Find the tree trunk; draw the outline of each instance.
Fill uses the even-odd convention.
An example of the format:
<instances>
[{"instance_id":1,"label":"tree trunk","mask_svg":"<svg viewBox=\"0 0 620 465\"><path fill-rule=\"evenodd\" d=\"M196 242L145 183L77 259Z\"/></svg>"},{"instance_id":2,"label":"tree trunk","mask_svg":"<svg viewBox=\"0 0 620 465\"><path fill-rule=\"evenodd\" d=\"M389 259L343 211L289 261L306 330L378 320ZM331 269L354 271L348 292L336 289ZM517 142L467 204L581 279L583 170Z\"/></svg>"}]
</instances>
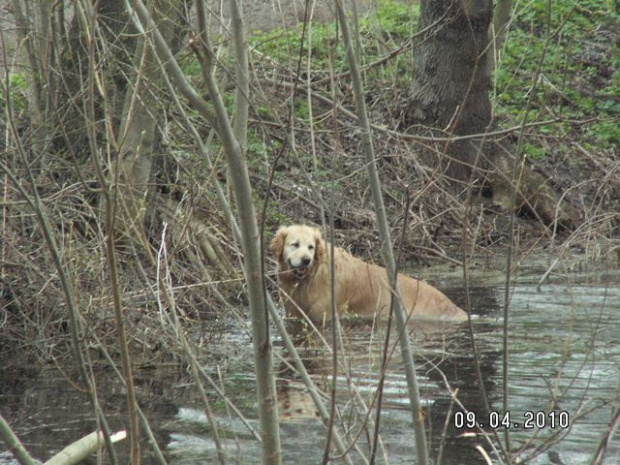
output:
<instances>
[{"instance_id":1,"label":"tree trunk","mask_svg":"<svg viewBox=\"0 0 620 465\"><path fill-rule=\"evenodd\" d=\"M30 69L26 74L29 86L28 92L31 126L34 130L35 137L32 138L32 148L40 162L39 168L46 169L48 144L52 131L47 127L50 109L47 100L54 94L53 75L51 61L53 54L52 48L54 44L51 24L52 20L50 2L41 2L37 5L31 5L21 0L13 0L12 4L16 25L16 30L19 41L23 43ZM33 35L32 31L36 29L37 33ZM45 92L44 88L48 88L48 93Z\"/></svg>"},{"instance_id":2,"label":"tree trunk","mask_svg":"<svg viewBox=\"0 0 620 465\"><path fill-rule=\"evenodd\" d=\"M153 164L156 141L157 118L161 104L158 100L157 88L161 79L161 71L147 36L139 35L133 56L132 81L127 87L117 140L117 149L120 157L119 172L116 178L119 182L119 216L116 220L116 229L120 236L128 240L137 240L141 243L147 243L144 230L146 206L145 202ZM150 3L152 15L165 39L170 42L174 29L173 19L180 2L155 0ZM118 9L123 11L123 2L119 2Z\"/></svg>"},{"instance_id":3,"label":"tree trunk","mask_svg":"<svg viewBox=\"0 0 620 465\"><path fill-rule=\"evenodd\" d=\"M486 50L488 43L488 32L493 10L491 0L445 0L439 1L421 0L420 30L431 27L416 49L415 66L412 87L412 95L407 112L408 122L444 131L444 135L463 135L484 133L491 122L491 108L489 94L490 79L486 72ZM443 148L444 154L448 155L441 163L449 175L461 180L469 179L477 151L476 145L467 141L455 141Z\"/></svg>"},{"instance_id":4,"label":"tree trunk","mask_svg":"<svg viewBox=\"0 0 620 465\"><path fill-rule=\"evenodd\" d=\"M560 202L561 197L546 177L535 172L530 165L523 163L518 167L520 175L516 181L513 176L520 148L514 147L507 141L495 141L488 133L493 123L489 93L491 77L487 60L494 53L489 44L489 30L493 16L493 2L489 0L421 0L420 31L428 30L417 47L411 97L406 110L406 122L411 126L421 126L440 139L434 148L422 150L421 155L425 163L437 166L450 178L470 186L474 183L485 188L485 195L493 203L513 212L537 219L546 226L558 225L571 228L578 216L571 204L566 201ZM506 15L509 1L501 1L502 11L497 13L498 24L503 31L509 20ZM469 136L477 134L481 137L454 140L451 136ZM511 195L516 189L516 196Z\"/></svg>"}]
</instances>

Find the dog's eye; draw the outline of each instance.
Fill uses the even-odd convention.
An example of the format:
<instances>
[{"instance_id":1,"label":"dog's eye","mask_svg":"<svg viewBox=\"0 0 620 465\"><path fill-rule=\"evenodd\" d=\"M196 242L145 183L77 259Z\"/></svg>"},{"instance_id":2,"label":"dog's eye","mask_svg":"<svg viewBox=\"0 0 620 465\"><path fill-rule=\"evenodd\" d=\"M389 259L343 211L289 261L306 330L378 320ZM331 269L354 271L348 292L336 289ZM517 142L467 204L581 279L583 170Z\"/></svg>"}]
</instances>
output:
<instances>
[{"instance_id":1,"label":"dog's eye","mask_svg":"<svg viewBox=\"0 0 620 465\"><path fill-rule=\"evenodd\" d=\"M313 245L309 245L308 248L310 250L312 250L316 247Z\"/></svg>"},{"instance_id":2,"label":"dog's eye","mask_svg":"<svg viewBox=\"0 0 620 465\"><path fill-rule=\"evenodd\" d=\"M290 244L292 247L297 248L299 247L299 242L294 242Z\"/></svg>"}]
</instances>

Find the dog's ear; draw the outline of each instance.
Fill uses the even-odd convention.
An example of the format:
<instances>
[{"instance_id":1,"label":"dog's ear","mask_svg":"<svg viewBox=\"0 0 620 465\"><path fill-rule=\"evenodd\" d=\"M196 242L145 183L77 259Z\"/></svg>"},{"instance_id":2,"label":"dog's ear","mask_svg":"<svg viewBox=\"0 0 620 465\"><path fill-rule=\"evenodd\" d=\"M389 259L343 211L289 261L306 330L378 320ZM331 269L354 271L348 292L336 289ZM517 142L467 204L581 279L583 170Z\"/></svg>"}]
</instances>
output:
<instances>
[{"instance_id":1,"label":"dog's ear","mask_svg":"<svg viewBox=\"0 0 620 465\"><path fill-rule=\"evenodd\" d=\"M285 238L286 238L288 227L280 227L271 241L270 246L272 252L278 261L280 262L283 251Z\"/></svg>"},{"instance_id":2,"label":"dog's ear","mask_svg":"<svg viewBox=\"0 0 620 465\"><path fill-rule=\"evenodd\" d=\"M319 262L324 261L326 250L326 244L322 236L321 230L317 228L314 228L315 236L315 244L316 250L315 254Z\"/></svg>"}]
</instances>

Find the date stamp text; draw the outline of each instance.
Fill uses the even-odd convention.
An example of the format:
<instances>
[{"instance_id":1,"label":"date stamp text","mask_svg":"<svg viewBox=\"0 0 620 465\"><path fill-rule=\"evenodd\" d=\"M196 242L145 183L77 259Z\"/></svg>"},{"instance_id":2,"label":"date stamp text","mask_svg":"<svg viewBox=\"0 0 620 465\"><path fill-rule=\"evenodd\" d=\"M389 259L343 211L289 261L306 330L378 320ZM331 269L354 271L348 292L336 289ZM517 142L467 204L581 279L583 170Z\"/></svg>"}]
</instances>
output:
<instances>
[{"instance_id":1,"label":"date stamp text","mask_svg":"<svg viewBox=\"0 0 620 465\"><path fill-rule=\"evenodd\" d=\"M460 411L453 414L453 426L457 429L464 429L485 428L498 429L502 428L513 429L568 429L570 425L569 413L565 411L551 411L547 412L541 411L536 412L532 411L526 411L519 414L511 414L510 411L502 413L495 411L490 411L488 415L480 415L473 411L464 412Z\"/></svg>"}]
</instances>

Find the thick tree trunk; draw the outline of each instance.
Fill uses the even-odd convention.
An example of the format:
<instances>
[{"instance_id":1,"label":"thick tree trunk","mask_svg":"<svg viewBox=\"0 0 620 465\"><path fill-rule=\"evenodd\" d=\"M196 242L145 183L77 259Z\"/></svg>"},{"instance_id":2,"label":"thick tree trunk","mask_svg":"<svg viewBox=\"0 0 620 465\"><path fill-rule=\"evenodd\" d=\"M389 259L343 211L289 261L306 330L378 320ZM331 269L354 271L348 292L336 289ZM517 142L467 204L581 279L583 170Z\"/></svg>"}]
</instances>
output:
<instances>
[{"instance_id":1,"label":"thick tree trunk","mask_svg":"<svg viewBox=\"0 0 620 465\"><path fill-rule=\"evenodd\" d=\"M492 15L492 3L488 1L471 2L455 1L439 1L421 0L420 30L438 23L416 49L411 114L416 119L430 126L445 129L460 135L473 133L486 129L491 118L491 108L488 93L490 82L484 71L486 60L486 48L488 44L488 30ZM468 9L468 3L481 4L476 8Z\"/></svg>"},{"instance_id":2,"label":"thick tree trunk","mask_svg":"<svg viewBox=\"0 0 620 465\"><path fill-rule=\"evenodd\" d=\"M93 156L93 145L104 147L109 135L104 124L96 124L84 116L84 107L91 108L98 123L102 123L107 118L114 124L111 126L116 134L123 107L128 82L125 76L133 60L133 53L136 47L136 33L123 9L123 0L110 0L103 2L97 2L97 8L92 7L77 9L71 20L66 37L55 36L58 55L59 80L62 84L58 85L57 94L54 98L54 108L49 112L58 119L53 124L60 130L55 135L54 147L62 149L67 148L77 162L81 163ZM90 80L96 71L105 86L95 86ZM92 68L93 75L88 74ZM89 140L96 137L96 141Z\"/></svg>"},{"instance_id":3,"label":"thick tree trunk","mask_svg":"<svg viewBox=\"0 0 620 465\"><path fill-rule=\"evenodd\" d=\"M420 30L429 29L416 48L415 65L411 96L406 113L407 123L441 138L435 147L424 149L421 154L424 162L440 167L450 179L485 187L485 197L492 196L491 202L522 215L534 217L546 225L558 224L571 228L576 215L568 202L561 203L562 208L557 208L560 196L544 176L537 174L528 164L520 163L518 179L513 178L519 147L512 147L508 141L499 142L486 135L493 124L489 93L491 78L487 61L494 53L489 44L489 30L493 16L493 2L489 0L421 0ZM496 19L502 30L508 22L507 13L510 3L502 0ZM477 134L481 137L451 140L450 136L472 136ZM516 198L511 194L516 188Z\"/></svg>"},{"instance_id":4,"label":"thick tree trunk","mask_svg":"<svg viewBox=\"0 0 620 465\"><path fill-rule=\"evenodd\" d=\"M36 136L32 138L32 150L36 153L40 163L39 168L45 169L47 162L47 152L52 131L48 126L50 113L50 107L46 101L54 95L52 66L53 48L54 43L51 24L53 19L49 2L38 2L38 5L31 5L21 0L13 0L12 4L16 25L16 31L20 42L24 44L30 72L25 73L29 86L28 96L31 122L30 123ZM31 28L37 30L36 34L32 33ZM48 93L45 92L44 88L48 88Z\"/></svg>"},{"instance_id":5,"label":"thick tree trunk","mask_svg":"<svg viewBox=\"0 0 620 465\"><path fill-rule=\"evenodd\" d=\"M488 43L488 32L493 10L491 0L445 0L441 1L421 0L420 30L431 27L416 49L414 76L412 86L412 95L407 112L408 123L422 125L442 131L447 135L464 135L484 133L491 122L491 108L489 96L490 79L486 71L486 51ZM469 179L477 148L470 142L457 141L443 148L447 156L442 162L450 176L463 180Z\"/></svg>"}]
</instances>

